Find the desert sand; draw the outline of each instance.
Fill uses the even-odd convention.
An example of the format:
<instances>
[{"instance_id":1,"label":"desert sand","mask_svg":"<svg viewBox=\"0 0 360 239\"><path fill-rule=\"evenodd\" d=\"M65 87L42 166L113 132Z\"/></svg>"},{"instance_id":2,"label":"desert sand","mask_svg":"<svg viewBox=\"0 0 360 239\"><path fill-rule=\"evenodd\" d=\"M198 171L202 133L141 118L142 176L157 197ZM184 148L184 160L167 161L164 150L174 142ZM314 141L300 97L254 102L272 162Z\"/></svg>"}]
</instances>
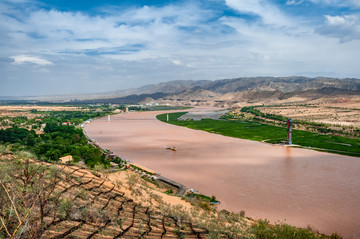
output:
<instances>
[{"instance_id":1,"label":"desert sand","mask_svg":"<svg viewBox=\"0 0 360 239\"><path fill-rule=\"evenodd\" d=\"M156 115L166 112L134 112L112 116L111 121L107 122L107 117L95 120L91 123L85 126L86 133L104 147L109 148L124 159L141 164L158 172L165 176L207 195L215 195L217 199L221 201L220 209L225 209L237 212L244 209L247 216L254 218L266 218L273 222L284 222L301 227L305 227L309 225L323 233L337 232L348 238L360 238L360 159L358 158L274 145L218 135L168 124L156 120ZM179 150L175 152L165 149L174 146Z\"/></svg>"}]
</instances>

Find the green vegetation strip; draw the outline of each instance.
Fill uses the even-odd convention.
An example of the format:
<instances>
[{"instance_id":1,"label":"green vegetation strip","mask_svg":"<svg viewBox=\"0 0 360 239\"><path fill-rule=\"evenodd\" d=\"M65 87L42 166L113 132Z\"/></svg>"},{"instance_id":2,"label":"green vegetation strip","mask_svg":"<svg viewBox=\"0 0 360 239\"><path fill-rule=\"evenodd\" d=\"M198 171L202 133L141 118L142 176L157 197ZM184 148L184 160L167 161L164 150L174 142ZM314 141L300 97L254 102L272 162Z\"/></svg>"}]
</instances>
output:
<instances>
[{"instance_id":1,"label":"green vegetation strip","mask_svg":"<svg viewBox=\"0 0 360 239\"><path fill-rule=\"evenodd\" d=\"M332 128L330 124L300 120L296 120L296 124L303 126L309 131L316 132L324 134L328 134L339 135L347 137L358 138L360 137L360 129L355 128L351 126L340 126L344 129L342 130ZM263 121L261 122L268 121L265 123L274 125L274 124L280 124L288 120L288 118L281 115L263 113L256 108L260 108L263 106L252 106L250 107L243 107L240 112L245 112L254 115L253 120L258 121ZM225 119L231 119L234 115L228 114L222 117ZM271 121L272 119L274 122L273 124Z\"/></svg>"},{"instance_id":2,"label":"green vegetation strip","mask_svg":"<svg viewBox=\"0 0 360 239\"><path fill-rule=\"evenodd\" d=\"M28 118L23 116L19 117L6 117L0 118L0 123L4 126L9 126L10 128L4 129L0 129L0 144L10 148L12 152L25 150L35 154L40 160L58 162L60 157L72 154L74 162L84 161L88 167L94 168L97 165L101 165L106 168L110 167L110 163L111 159L104 154L101 149L89 144L88 141L81 128L76 126L88 119L104 116L110 114L114 109L107 106L100 106L98 107L89 107L83 111L52 111L44 112L35 110L31 110L31 114L37 114L37 118ZM46 125L43 129L43 134L37 135L34 129L40 129L42 124ZM112 160L117 163L123 163L118 157ZM71 122L72 125L62 125L63 122ZM31 126L32 130L28 130Z\"/></svg>"},{"instance_id":3,"label":"green vegetation strip","mask_svg":"<svg viewBox=\"0 0 360 239\"><path fill-rule=\"evenodd\" d=\"M286 126L284 122L284 127L275 126L262 123L256 121L238 120L223 120L203 119L199 121L189 120L178 120L178 118L187 112L182 112L180 113L173 113L169 114L169 121L167 122L167 114L162 114L157 116L157 119L161 121L176 125L223 135L233 137L258 141L263 141L275 144L286 140L287 137ZM329 152L346 155L360 157L360 139L349 138L338 136L321 134L317 133L298 130L293 130L293 144L303 147L310 148L321 151Z\"/></svg>"}]
</instances>

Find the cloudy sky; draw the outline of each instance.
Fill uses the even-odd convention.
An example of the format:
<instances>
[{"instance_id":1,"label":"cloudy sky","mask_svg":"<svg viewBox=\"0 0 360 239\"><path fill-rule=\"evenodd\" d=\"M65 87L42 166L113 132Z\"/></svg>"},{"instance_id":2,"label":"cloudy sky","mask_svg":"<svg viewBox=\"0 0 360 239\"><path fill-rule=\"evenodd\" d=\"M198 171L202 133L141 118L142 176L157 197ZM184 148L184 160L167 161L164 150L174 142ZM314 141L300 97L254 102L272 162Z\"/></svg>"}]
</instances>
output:
<instances>
[{"instance_id":1,"label":"cloudy sky","mask_svg":"<svg viewBox=\"0 0 360 239\"><path fill-rule=\"evenodd\" d=\"M0 96L11 96L65 94L112 91L172 80L193 79L219 79L246 76L280 76L301 75L305 76L360 77L360 0L190 0L186 1L150 0L75 0L68 1L48 0L0 0Z\"/></svg>"}]
</instances>

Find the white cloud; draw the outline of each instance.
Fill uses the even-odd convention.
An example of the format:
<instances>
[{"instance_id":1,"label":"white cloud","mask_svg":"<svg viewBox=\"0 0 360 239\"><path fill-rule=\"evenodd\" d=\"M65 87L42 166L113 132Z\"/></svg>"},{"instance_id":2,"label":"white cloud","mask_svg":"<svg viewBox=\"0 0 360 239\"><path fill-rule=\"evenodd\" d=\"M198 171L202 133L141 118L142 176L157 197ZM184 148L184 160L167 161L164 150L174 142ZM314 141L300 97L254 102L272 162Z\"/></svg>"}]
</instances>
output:
<instances>
[{"instance_id":1,"label":"white cloud","mask_svg":"<svg viewBox=\"0 0 360 239\"><path fill-rule=\"evenodd\" d=\"M188 4L183 6L175 6L171 5L160 8L154 7L143 7L115 13L111 15L101 16L91 16L78 12L63 12L55 10L44 10L34 11L25 16L20 13L21 21L5 15L0 16L0 25L7 29L6 35L14 40L3 45L3 51L9 51L10 45L19 44L18 54L32 54L36 53L47 54L53 54L57 52L70 52L87 54L88 51L98 50L99 53L114 49L123 51L113 54L132 60L136 54L136 59L154 57L154 53L146 50L157 51L156 57L169 55L166 51L172 52L187 44L191 45L200 43L195 35L211 34L209 40L216 38L216 33L210 24L202 23L215 14L210 10L204 10L195 5ZM126 51L129 47L137 46L130 51ZM217 23L219 31L221 30L221 25Z\"/></svg>"},{"instance_id":2,"label":"white cloud","mask_svg":"<svg viewBox=\"0 0 360 239\"><path fill-rule=\"evenodd\" d=\"M359 19L358 16L354 15L336 16L325 15L324 17L326 18L326 23L330 25L345 25L354 26L354 27L359 23Z\"/></svg>"},{"instance_id":3,"label":"white cloud","mask_svg":"<svg viewBox=\"0 0 360 239\"><path fill-rule=\"evenodd\" d=\"M38 57L22 55L17 55L19 56L13 56L9 58L12 58L14 60L14 64L32 63L34 64L41 65L49 65L53 64L53 63L45 59L40 58Z\"/></svg>"},{"instance_id":4,"label":"white cloud","mask_svg":"<svg viewBox=\"0 0 360 239\"><path fill-rule=\"evenodd\" d=\"M0 51L6 59L12 58L15 62L0 61L0 69L5 76L0 81L16 78L19 83L31 78L35 85L23 89L24 93L28 89L39 90L49 88L43 92L72 91L92 92L134 87L156 82L179 79L215 79L245 76L272 75L295 75L299 72L337 72L339 76L360 77L360 73L357 65L358 55L354 49L360 49L360 41L346 41L340 44L337 38L344 36L358 39L359 18L355 15L325 16L322 29L302 23L298 18L282 13L281 8L268 0L237 1L233 0L226 0L226 5L239 12L258 16L255 20L232 16L220 16L218 9L206 9L192 1L181 5L169 5L161 7L147 7L120 9L113 8L102 15L90 15L79 12L68 12L53 10L41 10L34 8L23 10L11 9L11 14L1 14L8 11L0 7ZM289 4L298 4L301 0L288 0ZM55 81L71 82L71 84L55 84ZM0 93L6 94L10 91L2 87ZM333 53L334 57L329 57L329 48ZM14 91L18 92L18 88L14 86ZM52 67L41 67L51 64Z\"/></svg>"},{"instance_id":5,"label":"white cloud","mask_svg":"<svg viewBox=\"0 0 360 239\"><path fill-rule=\"evenodd\" d=\"M360 15L351 14L353 15L334 16L326 15L324 16L325 20L325 25L317 29L317 33L318 32L323 35L340 39L342 43L343 42L350 41L360 39Z\"/></svg>"},{"instance_id":6,"label":"white cloud","mask_svg":"<svg viewBox=\"0 0 360 239\"><path fill-rule=\"evenodd\" d=\"M336 6L345 6L356 7L360 7L360 1L358 0L308 0L310 1L317 4L329 5Z\"/></svg>"},{"instance_id":7,"label":"white cloud","mask_svg":"<svg viewBox=\"0 0 360 239\"><path fill-rule=\"evenodd\" d=\"M171 62L175 65L180 65L183 63L179 60L174 60Z\"/></svg>"},{"instance_id":8,"label":"white cloud","mask_svg":"<svg viewBox=\"0 0 360 239\"><path fill-rule=\"evenodd\" d=\"M346 23L347 22L345 18L346 17L339 16L335 16L325 15L324 17L326 18L327 22L327 24L332 25L342 25Z\"/></svg>"},{"instance_id":9,"label":"white cloud","mask_svg":"<svg viewBox=\"0 0 360 239\"><path fill-rule=\"evenodd\" d=\"M238 11L238 12L255 14L256 15L260 16L265 24L271 24L279 26L286 26L293 25L292 20L280 11L277 7L266 0L253 0L249 1L243 0L225 0L226 4L230 7Z\"/></svg>"},{"instance_id":10,"label":"white cloud","mask_svg":"<svg viewBox=\"0 0 360 239\"><path fill-rule=\"evenodd\" d=\"M301 4L305 1L303 0L297 0L299 1L295 0L288 0L286 3L286 5L292 5L296 6Z\"/></svg>"},{"instance_id":11,"label":"white cloud","mask_svg":"<svg viewBox=\"0 0 360 239\"><path fill-rule=\"evenodd\" d=\"M310 2L315 4L328 6L337 7L345 7L356 8L360 7L360 1L358 0L287 0L286 5L291 5L296 6L301 4L305 2Z\"/></svg>"}]
</instances>

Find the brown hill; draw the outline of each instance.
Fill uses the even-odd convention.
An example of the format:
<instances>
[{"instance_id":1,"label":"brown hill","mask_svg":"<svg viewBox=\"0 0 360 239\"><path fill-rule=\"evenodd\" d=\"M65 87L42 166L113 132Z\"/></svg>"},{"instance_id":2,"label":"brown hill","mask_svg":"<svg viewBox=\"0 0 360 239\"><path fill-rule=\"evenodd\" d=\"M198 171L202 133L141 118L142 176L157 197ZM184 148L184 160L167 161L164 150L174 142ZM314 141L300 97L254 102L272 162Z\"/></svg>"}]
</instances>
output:
<instances>
[{"instance_id":1,"label":"brown hill","mask_svg":"<svg viewBox=\"0 0 360 239\"><path fill-rule=\"evenodd\" d=\"M164 99L173 100L209 100L213 99L218 96L220 95L218 94L208 90L200 89L187 89L177 94L172 95L170 96L164 97Z\"/></svg>"},{"instance_id":2,"label":"brown hill","mask_svg":"<svg viewBox=\"0 0 360 239\"><path fill-rule=\"evenodd\" d=\"M294 76L292 77L248 77L210 81L173 81L160 83L156 85L151 85L131 90L131 92L136 92L136 94L115 98L100 99L94 101L102 103L137 103L144 102L146 98L150 97L159 103L164 103L190 105L200 105L231 106L240 102L256 103L267 103L276 102L289 99L297 101L301 100L306 101L333 96L342 97L340 96L360 95L360 79L347 79L329 78L321 77L313 78ZM81 102L86 104L86 101ZM93 100L88 102L94 102Z\"/></svg>"},{"instance_id":3,"label":"brown hill","mask_svg":"<svg viewBox=\"0 0 360 239\"><path fill-rule=\"evenodd\" d=\"M315 90L323 88L336 88L340 89L356 91L360 91L360 79L349 79L327 78L320 77L314 78L300 77L295 76L291 77L259 77L241 78L222 80L218 80L211 82L204 83L201 87L204 89L219 93L225 94L230 92L234 92L250 90L259 91L257 92L266 91L274 91L278 90L282 92L287 93L297 91Z\"/></svg>"},{"instance_id":4,"label":"brown hill","mask_svg":"<svg viewBox=\"0 0 360 239\"><path fill-rule=\"evenodd\" d=\"M58 165L50 164L30 159L28 153L20 153L19 155L5 154L0 154L0 238L180 238L206 238L211 232L221 238L235 229L238 236L244 235L249 227L249 221L238 214L226 213L220 216L212 211L194 207L179 198L161 193L154 185L149 184L136 174L122 171L127 177L116 176L114 181L107 179L108 173L101 174L76 166Z\"/></svg>"},{"instance_id":5,"label":"brown hill","mask_svg":"<svg viewBox=\"0 0 360 239\"><path fill-rule=\"evenodd\" d=\"M164 103L186 105L198 105L223 106L228 107L240 103L271 103L289 99L292 101L306 101L334 96L338 97L360 95L360 79L347 78L346 79L319 77L313 78L298 76L293 76L289 77L245 77L230 79L225 79L212 81L204 80L199 81L187 80L183 80L164 82L158 84L148 85L139 88L133 89L88 95L81 95L75 101L72 96L52 96L54 100L50 98L31 98L33 101L37 99L41 101L48 100L53 101L64 102L69 101L74 104L93 103L107 103L130 104L147 103L150 98L158 103Z\"/></svg>"}]
</instances>

